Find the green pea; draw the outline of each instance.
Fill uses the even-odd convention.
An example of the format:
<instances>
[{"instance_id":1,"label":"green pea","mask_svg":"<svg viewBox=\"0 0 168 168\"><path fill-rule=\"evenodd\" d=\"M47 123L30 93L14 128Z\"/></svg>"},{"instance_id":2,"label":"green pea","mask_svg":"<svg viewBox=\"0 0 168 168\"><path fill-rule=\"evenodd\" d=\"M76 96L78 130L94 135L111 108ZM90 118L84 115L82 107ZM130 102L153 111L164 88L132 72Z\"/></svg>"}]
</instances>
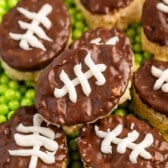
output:
<instances>
[{"instance_id":1,"label":"green pea","mask_svg":"<svg viewBox=\"0 0 168 168\"><path fill-rule=\"evenodd\" d=\"M134 53L135 62L139 64L143 61L143 58L141 54L137 53L135 55Z\"/></svg>"},{"instance_id":2,"label":"green pea","mask_svg":"<svg viewBox=\"0 0 168 168\"><path fill-rule=\"evenodd\" d=\"M5 93L8 89L8 88L5 84L1 84L0 87L0 95Z\"/></svg>"},{"instance_id":3,"label":"green pea","mask_svg":"<svg viewBox=\"0 0 168 168\"><path fill-rule=\"evenodd\" d=\"M139 43L135 43L137 44L133 45L133 49L135 53L136 52L140 53L141 51L141 44Z\"/></svg>"},{"instance_id":4,"label":"green pea","mask_svg":"<svg viewBox=\"0 0 168 168\"><path fill-rule=\"evenodd\" d=\"M152 58L152 54L148 52L144 51L143 54L144 58L147 59L151 59Z\"/></svg>"},{"instance_id":5,"label":"green pea","mask_svg":"<svg viewBox=\"0 0 168 168\"><path fill-rule=\"evenodd\" d=\"M135 34L135 31L132 29L127 29L126 32L127 36L131 38L132 37L133 38Z\"/></svg>"},{"instance_id":6,"label":"green pea","mask_svg":"<svg viewBox=\"0 0 168 168\"><path fill-rule=\"evenodd\" d=\"M80 37L82 33L80 30L75 29L72 35L73 38L76 39Z\"/></svg>"},{"instance_id":7,"label":"green pea","mask_svg":"<svg viewBox=\"0 0 168 168\"><path fill-rule=\"evenodd\" d=\"M0 114L0 123L6 122L7 120L5 116Z\"/></svg>"},{"instance_id":8,"label":"green pea","mask_svg":"<svg viewBox=\"0 0 168 168\"><path fill-rule=\"evenodd\" d=\"M14 111L9 111L11 112L8 112L7 117L8 121L15 112L16 111Z\"/></svg>"},{"instance_id":9,"label":"green pea","mask_svg":"<svg viewBox=\"0 0 168 168\"><path fill-rule=\"evenodd\" d=\"M71 164L71 168L83 168L83 165L81 161L75 161Z\"/></svg>"},{"instance_id":10,"label":"green pea","mask_svg":"<svg viewBox=\"0 0 168 168\"><path fill-rule=\"evenodd\" d=\"M11 110L15 110L19 108L20 107L20 103L16 100L13 100L9 102L8 105Z\"/></svg>"},{"instance_id":11,"label":"green pea","mask_svg":"<svg viewBox=\"0 0 168 168\"><path fill-rule=\"evenodd\" d=\"M8 0L8 4L10 8L16 5L19 0Z\"/></svg>"},{"instance_id":12,"label":"green pea","mask_svg":"<svg viewBox=\"0 0 168 168\"><path fill-rule=\"evenodd\" d=\"M6 100L5 96L3 95L1 96L0 97L0 104L6 104L7 101Z\"/></svg>"},{"instance_id":13,"label":"green pea","mask_svg":"<svg viewBox=\"0 0 168 168\"><path fill-rule=\"evenodd\" d=\"M7 105L5 104L0 104L0 114L4 114L3 115L7 114L9 109Z\"/></svg>"},{"instance_id":14,"label":"green pea","mask_svg":"<svg viewBox=\"0 0 168 168\"><path fill-rule=\"evenodd\" d=\"M78 152L76 151L74 151L70 153L70 156L73 161L78 160L80 160L80 156Z\"/></svg>"},{"instance_id":15,"label":"green pea","mask_svg":"<svg viewBox=\"0 0 168 168\"><path fill-rule=\"evenodd\" d=\"M8 84L10 79L9 78L6 74L2 74L0 78L0 83L3 84Z\"/></svg>"},{"instance_id":16,"label":"green pea","mask_svg":"<svg viewBox=\"0 0 168 168\"><path fill-rule=\"evenodd\" d=\"M68 137L72 139L74 139L79 136L80 133L79 130L75 130L70 134L68 134Z\"/></svg>"},{"instance_id":17,"label":"green pea","mask_svg":"<svg viewBox=\"0 0 168 168\"><path fill-rule=\"evenodd\" d=\"M71 139L68 143L68 147L70 151L74 151L77 150L77 144L75 140L76 139Z\"/></svg>"},{"instance_id":18,"label":"green pea","mask_svg":"<svg viewBox=\"0 0 168 168\"><path fill-rule=\"evenodd\" d=\"M35 96L35 90L33 89L29 89L28 91L27 89L25 96L26 98L31 99L33 100Z\"/></svg>"},{"instance_id":19,"label":"green pea","mask_svg":"<svg viewBox=\"0 0 168 168\"><path fill-rule=\"evenodd\" d=\"M124 116L128 115L127 114L126 110L124 109L116 109L115 111L115 115Z\"/></svg>"},{"instance_id":20,"label":"green pea","mask_svg":"<svg viewBox=\"0 0 168 168\"><path fill-rule=\"evenodd\" d=\"M79 30L82 30L84 26L82 22L80 21L79 21L75 23L75 27Z\"/></svg>"},{"instance_id":21,"label":"green pea","mask_svg":"<svg viewBox=\"0 0 168 168\"><path fill-rule=\"evenodd\" d=\"M27 89L25 85L21 85L19 89L21 94L25 94Z\"/></svg>"},{"instance_id":22,"label":"green pea","mask_svg":"<svg viewBox=\"0 0 168 168\"><path fill-rule=\"evenodd\" d=\"M23 98L21 101L21 106L31 106L33 104L31 100L27 98Z\"/></svg>"},{"instance_id":23,"label":"green pea","mask_svg":"<svg viewBox=\"0 0 168 168\"><path fill-rule=\"evenodd\" d=\"M9 83L9 88L16 90L19 89L19 85L17 81L13 80L12 79Z\"/></svg>"},{"instance_id":24,"label":"green pea","mask_svg":"<svg viewBox=\"0 0 168 168\"><path fill-rule=\"evenodd\" d=\"M5 93L6 100L11 101L9 100L14 100L16 97L16 92L14 90L10 89L8 89Z\"/></svg>"},{"instance_id":25,"label":"green pea","mask_svg":"<svg viewBox=\"0 0 168 168\"><path fill-rule=\"evenodd\" d=\"M22 97L21 92L17 91L15 91L15 99L17 100L21 100Z\"/></svg>"}]
</instances>

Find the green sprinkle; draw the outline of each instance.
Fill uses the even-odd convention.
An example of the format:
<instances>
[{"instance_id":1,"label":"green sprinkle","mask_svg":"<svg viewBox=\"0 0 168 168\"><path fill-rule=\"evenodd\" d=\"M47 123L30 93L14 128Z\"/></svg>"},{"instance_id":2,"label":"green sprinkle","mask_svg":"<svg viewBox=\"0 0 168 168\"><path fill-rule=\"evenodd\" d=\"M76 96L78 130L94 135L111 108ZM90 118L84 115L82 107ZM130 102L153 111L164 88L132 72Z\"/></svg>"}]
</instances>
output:
<instances>
[{"instance_id":1,"label":"green sprinkle","mask_svg":"<svg viewBox=\"0 0 168 168\"><path fill-rule=\"evenodd\" d=\"M9 109L7 105L5 104L0 104L0 114L4 114L3 115L7 114Z\"/></svg>"}]
</instances>

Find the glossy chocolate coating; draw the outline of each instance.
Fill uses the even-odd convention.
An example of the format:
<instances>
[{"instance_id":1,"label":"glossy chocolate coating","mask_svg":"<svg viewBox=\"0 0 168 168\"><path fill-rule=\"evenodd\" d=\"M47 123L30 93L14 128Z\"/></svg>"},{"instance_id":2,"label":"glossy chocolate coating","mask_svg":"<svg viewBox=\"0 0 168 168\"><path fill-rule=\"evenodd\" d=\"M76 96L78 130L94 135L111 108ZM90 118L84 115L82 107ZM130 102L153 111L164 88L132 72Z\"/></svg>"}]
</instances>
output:
<instances>
[{"instance_id":1,"label":"glossy chocolate coating","mask_svg":"<svg viewBox=\"0 0 168 168\"><path fill-rule=\"evenodd\" d=\"M157 3L162 2L164 1L160 0L146 0L143 7L142 20L142 22L143 30L148 40L152 42L156 43L162 46L165 45L167 46L168 44L168 24L167 20L168 18L168 14L164 13L157 9Z\"/></svg>"},{"instance_id":2,"label":"glossy chocolate coating","mask_svg":"<svg viewBox=\"0 0 168 168\"><path fill-rule=\"evenodd\" d=\"M164 141L164 140L156 129L151 128L148 124L133 117L110 116L101 120L100 120L94 124L87 125L82 128L81 134L77 141L78 146L81 157L88 167L95 168L99 168L103 167L108 168L143 168L164 168L168 166L168 143ZM136 164L133 164L129 159L129 157L131 150L127 148L125 153L121 154L117 152L117 145L111 143L112 147L112 153L110 154L105 154L101 152L100 147L101 143L103 139L99 138L95 133L94 126L97 125L101 131L107 131L107 129L113 130L118 124L122 124L123 126L123 130L119 136L116 136L121 138L128 137L128 133L133 131L134 130L138 131L140 134L138 138L135 142L137 144L141 142L144 138L147 133L151 133L153 135L154 139L154 143L149 147L145 149L152 155L152 159L148 160L144 159L143 158L139 156Z\"/></svg>"},{"instance_id":3,"label":"glossy chocolate coating","mask_svg":"<svg viewBox=\"0 0 168 168\"><path fill-rule=\"evenodd\" d=\"M75 49L67 50L63 52L42 72L37 84L36 89L35 103L38 110L46 119L56 124L61 125L72 125L81 124L93 121L108 114L118 103L121 97L124 93L128 85L131 76L132 56L131 46L128 38L126 38L124 34L116 30L112 33L107 32L109 31L105 31L103 37L108 39L112 36L113 37L115 31L119 38L119 42L115 46L107 45L102 45L98 46L93 44L85 48L84 46L80 49ZM106 83L100 87L95 84L96 79L93 77L89 79L89 83L91 87L91 92L89 96L85 96L82 90L80 85L76 86L77 96L78 98L76 104L69 100L69 95L67 94L61 98L55 98L54 93L55 87L62 88L64 84L60 79L60 74L62 70L68 73L71 80L75 78L75 75L73 69L75 65L81 63L83 72L87 72L88 68L84 63L84 59L87 54L87 50L90 50L92 59L96 64L104 63L107 67L103 74L106 79Z\"/></svg>"},{"instance_id":4,"label":"glossy chocolate coating","mask_svg":"<svg viewBox=\"0 0 168 168\"><path fill-rule=\"evenodd\" d=\"M41 69L48 65L65 47L69 38L70 32L70 19L67 8L62 0L21 0L17 5L17 6L10 10L3 18L0 28L0 54L2 58L7 64L15 69L23 71L32 71ZM19 41L14 40L10 38L9 34L10 32L19 34L18 33L22 34L26 32L26 30L21 29L18 23L19 20L24 21L29 23L32 21L26 18L25 16L17 11L17 7L22 7L32 12L38 12L44 4L48 4L52 6L52 12L49 14L47 16L52 23L51 29L47 29L42 26L48 36L53 40L52 42L40 39L45 47L47 51L41 50L43 49L32 48L32 50L24 50L19 47Z\"/></svg>"},{"instance_id":5,"label":"glossy chocolate coating","mask_svg":"<svg viewBox=\"0 0 168 168\"><path fill-rule=\"evenodd\" d=\"M129 5L133 0L80 0L81 4L88 10L93 14L108 14L110 12L115 11L121 8L123 8Z\"/></svg>"},{"instance_id":6,"label":"glossy chocolate coating","mask_svg":"<svg viewBox=\"0 0 168 168\"><path fill-rule=\"evenodd\" d=\"M16 127L21 123L26 126L32 126L33 124L33 115L37 112L34 106L30 107L24 107L17 110L16 112L8 122L1 124L0 125L0 153L1 157L0 162L0 167L3 168L12 168L10 167L24 168L28 167L30 161L30 157L13 156L9 155L9 154L8 150L21 149L23 149L23 147L18 147L14 139L14 135L16 132ZM55 155L55 163L50 165L51 164L45 164L44 162L39 159L38 160L37 168L42 168L40 167L47 168L59 168L63 166L63 162L66 161L68 155L66 141L66 137L62 130L50 125L49 127L54 131L56 135L57 135L55 139L58 144L58 149ZM41 148L41 150L46 151L46 149ZM45 125L42 125L46 127L46 123L42 123Z\"/></svg>"},{"instance_id":7,"label":"glossy chocolate coating","mask_svg":"<svg viewBox=\"0 0 168 168\"><path fill-rule=\"evenodd\" d=\"M134 73L133 79L133 83L136 90L141 100L145 103L151 108L152 108L157 111L168 116L168 102L167 104L168 97L168 93L165 93L160 90L162 89L156 90L153 89L154 83L158 79L151 74L151 69L152 65L162 70L164 70L168 68L168 62L165 62L157 60L152 60L154 61L148 61L144 62L142 66Z\"/></svg>"}]
</instances>

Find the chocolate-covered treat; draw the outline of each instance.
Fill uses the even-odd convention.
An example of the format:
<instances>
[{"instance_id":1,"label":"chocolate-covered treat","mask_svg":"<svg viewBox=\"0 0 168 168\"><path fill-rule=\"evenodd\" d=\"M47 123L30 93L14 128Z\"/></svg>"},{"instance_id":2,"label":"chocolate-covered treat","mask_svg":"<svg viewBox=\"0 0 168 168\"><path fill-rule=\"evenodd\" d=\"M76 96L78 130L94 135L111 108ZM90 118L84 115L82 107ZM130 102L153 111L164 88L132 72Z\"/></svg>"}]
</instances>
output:
<instances>
[{"instance_id":1,"label":"chocolate-covered treat","mask_svg":"<svg viewBox=\"0 0 168 168\"><path fill-rule=\"evenodd\" d=\"M99 45L99 46L103 44L110 45L110 42L112 46L113 45L115 44L117 39L119 38L120 39L120 43L117 43L119 51L120 50L124 51L129 55L133 54L132 53L132 47L128 37L127 38L123 31L122 31L117 28L116 27L109 30L106 29L102 27L98 27L98 28L90 30L87 31L83 33L81 37L73 42L70 46L71 49L76 49L80 47L81 48L87 47L93 45ZM128 99L130 99L130 94L131 80L130 80L127 88L124 94L120 100L119 103L120 105ZM134 65L131 66L134 67Z\"/></svg>"},{"instance_id":2,"label":"chocolate-covered treat","mask_svg":"<svg viewBox=\"0 0 168 168\"><path fill-rule=\"evenodd\" d=\"M36 111L35 107L33 106L31 107L23 107L17 110L10 120L6 123L0 124L0 153L1 157L0 162L0 167L11 168L11 167L24 168L67 168L67 157L68 155L66 141L66 137L63 131L54 126L48 124L44 122L44 118L39 114Z\"/></svg>"},{"instance_id":3,"label":"chocolate-covered treat","mask_svg":"<svg viewBox=\"0 0 168 168\"><path fill-rule=\"evenodd\" d=\"M114 26L116 26L120 28L120 29L124 29L129 25L127 24L138 22L136 21L140 21L143 3L144 3L144 0L97 0L75 0L76 3L78 8L82 11L90 27L94 28L97 27L102 26L106 28L111 28Z\"/></svg>"},{"instance_id":4,"label":"chocolate-covered treat","mask_svg":"<svg viewBox=\"0 0 168 168\"><path fill-rule=\"evenodd\" d=\"M100 120L94 124L89 124L83 127L80 135L77 140L78 147L82 159L84 163L84 167L95 168L105 167L106 168L143 168L166 168L168 165L168 144L156 129L151 128L148 124L133 117L127 116L128 117L114 116L111 115L108 117Z\"/></svg>"},{"instance_id":5,"label":"chocolate-covered treat","mask_svg":"<svg viewBox=\"0 0 168 168\"><path fill-rule=\"evenodd\" d=\"M67 8L62 0L25 0L21 0L20 2L5 15L4 14L3 20L0 26L0 55L2 60L2 64L5 69L11 78L22 80L37 80L40 71L50 63L66 46L69 39L70 33L70 19Z\"/></svg>"},{"instance_id":6,"label":"chocolate-covered treat","mask_svg":"<svg viewBox=\"0 0 168 168\"><path fill-rule=\"evenodd\" d=\"M168 31L167 33L168 25L167 21L168 17L168 2L165 0L146 0L143 7L142 18L142 43L143 49L152 53L153 53L155 58L158 59L165 61L168 61L168 51L167 53L168 47Z\"/></svg>"},{"instance_id":7,"label":"chocolate-covered treat","mask_svg":"<svg viewBox=\"0 0 168 168\"><path fill-rule=\"evenodd\" d=\"M127 89L131 77L132 57L132 53L129 40L121 35L117 36L112 36L111 39L106 39L108 44L104 41L100 41L100 44L93 44L89 46L76 49L70 49L63 52L47 67L44 70L41 74L36 87L35 105L38 110L47 120L58 125L65 126L72 126L94 121L109 114L118 104Z\"/></svg>"},{"instance_id":8,"label":"chocolate-covered treat","mask_svg":"<svg viewBox=\"0 0 168 168\"><path fill-rule=\"evenodd\" d=\"M133 88L132 99L133 99L132 103L135 113L139 115L140 117L145 119L154 127L155 127L160 130L168 141L168 138L168 103L167 104L168 97L168 66L168 62L158 61L160 60L155 60L153 61L148 61L144 62L142 66L134 73L133 78Z\"/></svg>"}]
</instances>

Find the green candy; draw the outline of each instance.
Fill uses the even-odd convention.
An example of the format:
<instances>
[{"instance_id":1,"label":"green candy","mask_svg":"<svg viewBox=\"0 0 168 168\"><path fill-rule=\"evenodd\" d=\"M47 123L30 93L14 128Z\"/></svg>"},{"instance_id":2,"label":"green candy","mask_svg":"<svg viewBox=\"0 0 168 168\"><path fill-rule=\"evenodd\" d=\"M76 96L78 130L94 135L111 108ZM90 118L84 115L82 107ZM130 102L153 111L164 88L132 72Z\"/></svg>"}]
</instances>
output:
<instances>
[{"instance_id":1,"label":"green candy","mask_svg":"<svg viewBox=\"0 0 168 168\"><path fill-rule=\"evenodd\" d=\"M0 114L5 115L8 113L9 109L8 105L4 104L0 104Z\"/></svg>"}]
</instances>

